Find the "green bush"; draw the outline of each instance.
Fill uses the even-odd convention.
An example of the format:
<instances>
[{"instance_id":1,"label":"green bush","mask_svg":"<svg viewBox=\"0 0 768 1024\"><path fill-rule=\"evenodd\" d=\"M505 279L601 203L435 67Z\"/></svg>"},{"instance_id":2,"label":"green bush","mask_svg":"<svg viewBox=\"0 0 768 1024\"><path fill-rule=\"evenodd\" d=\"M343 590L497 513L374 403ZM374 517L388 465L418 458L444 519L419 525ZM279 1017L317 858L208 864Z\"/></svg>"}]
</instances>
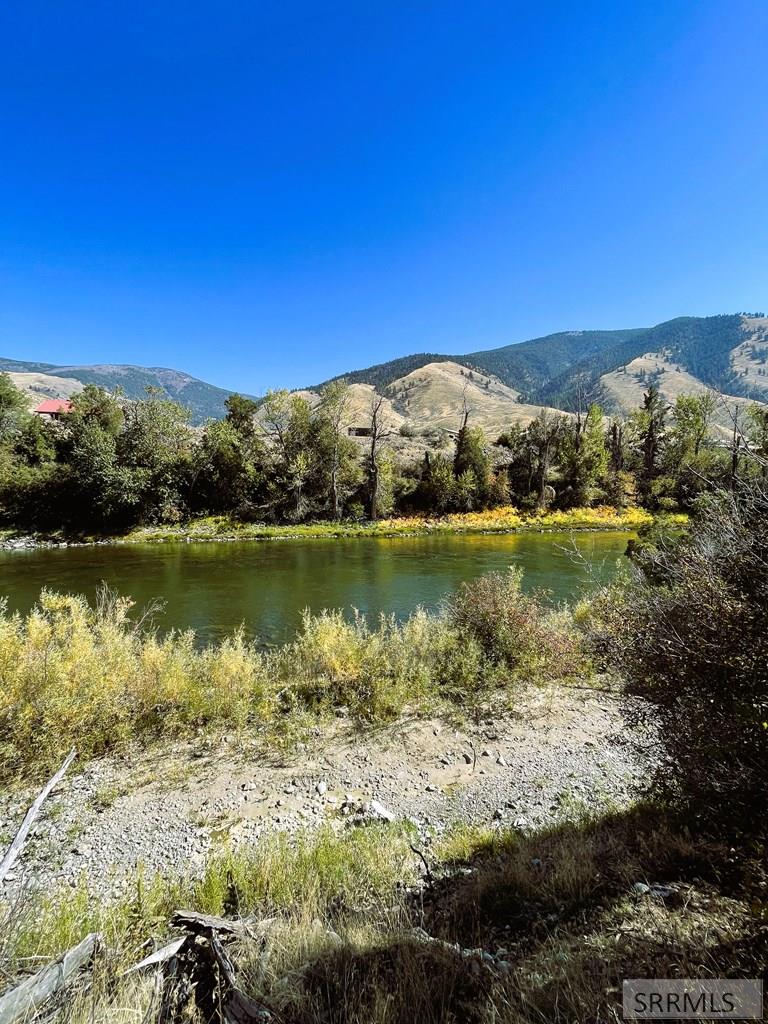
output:
<instances>
[{"instance_id":1,"label":"green bush","mask_svg":"<svg viewBox=\"0 0 768 1024\"><path fill-rule=\"evenodd\" d=\"M521 589L522 571L511 567L506 573L493 573L461 585L446 605L448 622L464 640L477 642L489 664L508 670L515 679L533 681L574 676L589 670L579 636L574 628L569 615L548 609L543 603L541 594L524 594Z\"/></svg>"},{"instance_id":2,"label":"green bush","mask_svg":"<svg viewBox=\"0 0 768 1024\"><path fill-rule=\"evenodd\" d=\"M756 487L733 495L724 493L699 504L699 513L688 535L674 543L649 544L637 555L635 567L617 584L595 598L590 623L592 646L604 665L624 677L629 694L643 699L638 713L647 718L649 704L659 717L661 742L666 752L657 774L657 782L666 794L681 800L708 825L763 827L756 819L756 809L763 806L768 777L768 494Z\"/></svg>"}]
</instances>

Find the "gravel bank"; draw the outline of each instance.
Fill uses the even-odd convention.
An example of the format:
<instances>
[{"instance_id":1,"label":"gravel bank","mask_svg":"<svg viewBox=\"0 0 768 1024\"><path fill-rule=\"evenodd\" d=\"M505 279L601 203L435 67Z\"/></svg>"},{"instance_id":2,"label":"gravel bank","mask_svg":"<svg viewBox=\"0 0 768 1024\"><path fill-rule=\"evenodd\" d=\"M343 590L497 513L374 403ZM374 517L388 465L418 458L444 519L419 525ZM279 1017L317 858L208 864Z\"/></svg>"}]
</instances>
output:
<instances>
[{"instance_id":1,"label":"gravel bank","mask_svg":"<svg viewBox=\"0 0 768 1024\"><path fill-rule=\"evenodd\" d=\"M199 871L207 855L222 842L253 843L272 830L293 833L328 822L339 828L382 813L417 824L425 845L456 821L528 830L555 820L576 803L596 808L607 803L622 805L633 799L647 774L647 761L638 757L615 697L586 690L554 688L532 691L520 699L517 711L484 725L455 729L438 720L403 720L387 729L360 735L341 722L285 759L228 736L215 744L204 741L99 760L73 771L49 800L23 855L5 885L5 896L28 884L75 886L84 873L104 896L119 894L140 864L146 874ZM0 848L14 834L35 791L27 789L0 796Z\"/></svg>"}]
</instances>

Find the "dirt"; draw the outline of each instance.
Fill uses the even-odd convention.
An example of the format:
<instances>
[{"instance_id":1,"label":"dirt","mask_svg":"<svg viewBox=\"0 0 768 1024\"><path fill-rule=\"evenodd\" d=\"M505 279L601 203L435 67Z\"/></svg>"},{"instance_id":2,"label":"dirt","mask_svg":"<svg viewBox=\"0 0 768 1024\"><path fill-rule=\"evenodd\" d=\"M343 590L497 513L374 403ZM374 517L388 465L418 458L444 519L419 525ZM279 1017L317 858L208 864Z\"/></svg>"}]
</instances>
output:
<instances>
[{"instance_id":1,"label":"dirt","mask_svg":"<svg viewBox=\"0 0 768 1024\"><path fill-rule=\"evenodd\" d=\"M575 805L622 805L634 798L648 767L637 756L615 695L583 688L534 689L520 698L516 710L488 723L455 728L438 719L403 719L385 729L361 733L341 719L288 755L264 750L259 742L226 737L214 743L205 738L97 760L70 774L48 802L23 854L5 885L9 893L28 883L76 886L84 872L97 891L118 895L141 864L146 874L199 871L209 853L223 843L253 843L268 832L283 831L292 834L328 823L339 830L381 813L415 823L426 846L455 821L529 830L552 821ZM15 833L35 792L29 789L0 797L0 847Z\"/></svg>"}]
</instances>

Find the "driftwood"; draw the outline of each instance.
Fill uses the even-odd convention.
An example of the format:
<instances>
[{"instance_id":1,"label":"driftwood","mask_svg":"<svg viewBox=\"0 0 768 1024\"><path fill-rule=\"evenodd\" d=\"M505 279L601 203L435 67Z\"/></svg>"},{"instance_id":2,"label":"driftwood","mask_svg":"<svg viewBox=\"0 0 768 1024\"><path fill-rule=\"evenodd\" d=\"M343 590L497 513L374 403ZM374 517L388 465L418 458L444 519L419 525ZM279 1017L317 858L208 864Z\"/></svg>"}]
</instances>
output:
<instances>
[{"instance_id":1,"label":"driftwood","mask_svg":"<svg viewBox=\"0 0 768 1024\"><path fill-rule=\"evenodd\" d=\"M147 957L135 965L125 972L126 976L145 969L152 966L157 966L165 962L170 959L178 953L187 940L187 937L181 937L168 944Z\"/></svg>"},{"instance_id":2,"label":"driftwood","mask_svg":"<svg viewBox=\"0 0 768 1024\"><path fill-rule=\"evenodd\" d=\"M98 933L92 933L56 961L48 965L13 989L0 997L0 1024L12 1024L23 1019L27 1019L52 996L61 991L81 968L89 964L99 944L101 938Z\"/></svg>"},{"instance_id":3,"label":"driftwood","mask_svg":"<svg viewBox=\"0 0 768 1024\"><path fill-rule=\"evenodd\" d=\"M207 1024L268 1024L277 1020L269 1009L246 996L237 986L233 964L223 944L228 939L244 939L260 929L249 927L249 921L234 921L180 909L173 915L172 924L188 933L145 958L127 973L155 966L159 968L162 980L156 1024L178 1024L186 1019L185 1010L192 1001Z\"/></svg>"},{"instance_id":4,"label":"driftwood","mask_svg":"<svg viewBox=\"0 0 768 1024\"><path fill-rule=\"evenodd\" d=\"M178 910L172 915L171 924L175 927L196 934L204 934L211 932L239 938L249 935L248 920L231 920L215 916L211 916L188 910Z\"/></svg>"},{"instance_id":5,"label":"driftwood","mask_svg":"<svg viewBox=\"0 0 768 1024\"><path fill-rule=\"evenodd\" d=\"M2 860L0 864L0 883L2 883L21 852L29 832L44 802L55 786L59 783L76 756L76 752L74 748L67 757L62 765L43 788L27 812L21 826Z\"/></svg>"}]
</instances>

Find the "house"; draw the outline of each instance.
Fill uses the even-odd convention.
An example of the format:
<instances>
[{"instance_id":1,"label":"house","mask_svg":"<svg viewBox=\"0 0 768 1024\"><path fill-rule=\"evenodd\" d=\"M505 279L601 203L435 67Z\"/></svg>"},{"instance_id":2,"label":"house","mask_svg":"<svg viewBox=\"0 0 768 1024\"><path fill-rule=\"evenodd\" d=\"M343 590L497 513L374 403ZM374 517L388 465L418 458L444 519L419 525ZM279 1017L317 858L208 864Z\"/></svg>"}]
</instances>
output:
<instances>
[{"instance_id":1,"label":"house","mask_svg":"<svg viewBox=\"0 0 768 1024\"><path fill-rule=\"evenodd\" d=\"M33 413L48 421L56 421L60 420L62 416L70 412L73 407L70 401L62 399L46 399L34 408Z\"/></svg>"}]
</instances>

